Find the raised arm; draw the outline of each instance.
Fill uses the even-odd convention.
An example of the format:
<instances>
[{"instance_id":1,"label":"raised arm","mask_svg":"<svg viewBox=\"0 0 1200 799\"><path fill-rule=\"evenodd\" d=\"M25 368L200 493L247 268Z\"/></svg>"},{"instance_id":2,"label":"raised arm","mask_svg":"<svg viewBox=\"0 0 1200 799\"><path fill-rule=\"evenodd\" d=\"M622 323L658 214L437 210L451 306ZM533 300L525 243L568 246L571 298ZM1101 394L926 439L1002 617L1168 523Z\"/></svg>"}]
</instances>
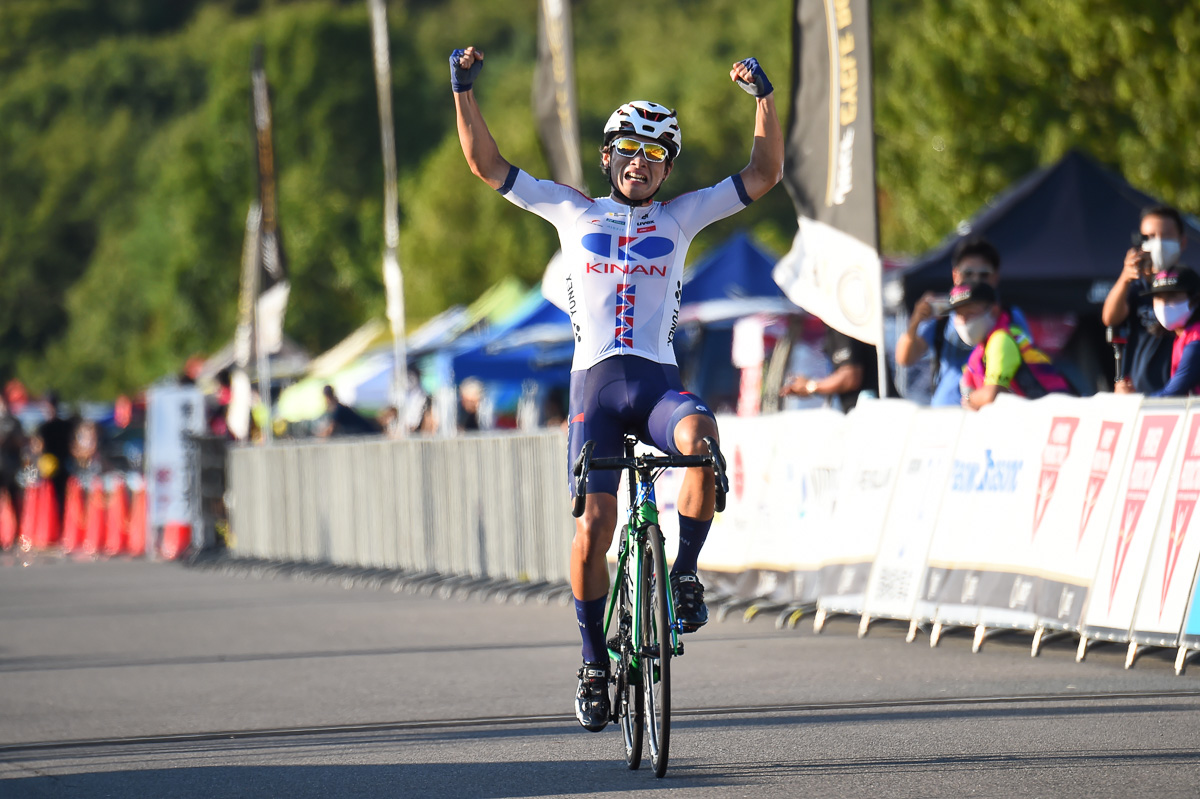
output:
<instances>
[{"instance_id":1,"label":"raised arm","mask_svg":"<svg viewBox=\"0 0 1200 799\"><path fill-rule=\"evenodd\" d=\"M773 95L773 87L755 58L749 58L733 64L730 74L732 80L756 98L756 113L753 145L749 163L739 174L749 198L755 200L767 193L781 179L784 160L784 143Z\"/></svg>"},{"instance_id":2,"label":"raised arm","mask_svg":"<svg viewBox=\"0 0 1200 799\"><path fill-rule=\"evenodd\" d=\"M483 66L484 53L471 46L463 50L454 50L450 57L452 85L455 101L458 133L462 150L473 173L494 189L500 189L509 173L511 166L501 155L493 137L487 127L473 93L473 83Z\"/></svg>"}]
</instances>

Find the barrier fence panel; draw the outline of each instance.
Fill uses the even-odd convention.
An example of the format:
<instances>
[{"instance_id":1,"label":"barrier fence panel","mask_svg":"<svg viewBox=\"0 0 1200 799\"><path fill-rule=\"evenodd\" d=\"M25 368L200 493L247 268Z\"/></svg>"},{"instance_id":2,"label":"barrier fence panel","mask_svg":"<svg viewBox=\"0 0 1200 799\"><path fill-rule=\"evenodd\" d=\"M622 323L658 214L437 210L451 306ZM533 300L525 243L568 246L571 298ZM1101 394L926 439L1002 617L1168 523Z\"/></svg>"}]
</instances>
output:
<instances>
[{"instance_id":1,"label":"barrier fence panel","mask_svg":"<svg viewBox=\"0 0 1200 799\"><path fill-rule=\"evenodd\" d=\"M1197 500L1200 496L1200 408L1193 403L1185 417L1180 439L1180 447L1174 467L1170 471L1163 505L1151 547L1132 626L1127 666L1132 666L1139 645L1174 647L1178 645L1200 555L1200 535L1188 535Z\"/></svg>"},{"instance_id":2,"label":"barrier fence panel","mask_svg":"<svg viewBox=\"0 0 1200 799\"><path fill-rule=\"evenodd\" d=\"M572 533L565 484L565 441L560 431L528 435L473 436L450 440L408 441L356 440L234 448L229 457L233 554L263 558L402 569L526 581L564 581L569 575L569 550Z\"/></svg>"},{"instance_id":3,"label":"barrier fence panel","mask_svg":"<svg viewBox=\"0 0 1200 799\"><path fill-rule=\"evenodd\" d=\"M1091 639L1125 642L1129 640L1136 605L1178 443L1181 438L1185 403L1169 401L1144 404L1138 416L1130 455L1122 471L1118 504L1111 515L1105 540L1085 612L1077 658L1082 661Z\"/></svg>"},{"instance_id":4,"label":"barrier fence panel","mask_svg":"<svg viewBox=\"0 0 1200 799\"><path fill-rule=\"evenodd\" d=\"M965 413L960 408L924 408L914 415L904 451L901 457L892 499L881 534L879 549L868 580L859 634L865 635L872 618L911 620L923 585L929 548L953 464L953 454Z\"/></svg>"},{"instance_id":5,"label":"barrier fence panel","mask_svg":"<svg viewBox=\"0 0 1200 799\"><path fill-rule=\"evenodd\" d=\"M820 632L827 616L832 613L863 614L866 588L872 565L879 551L881 535L888 516L899 469L917 406L905 400L867 400L859 403L849 416L845 447L845 462L839 478L830 534L816 544L821 560L815 629Z\"/></svg>"}]
</instances>

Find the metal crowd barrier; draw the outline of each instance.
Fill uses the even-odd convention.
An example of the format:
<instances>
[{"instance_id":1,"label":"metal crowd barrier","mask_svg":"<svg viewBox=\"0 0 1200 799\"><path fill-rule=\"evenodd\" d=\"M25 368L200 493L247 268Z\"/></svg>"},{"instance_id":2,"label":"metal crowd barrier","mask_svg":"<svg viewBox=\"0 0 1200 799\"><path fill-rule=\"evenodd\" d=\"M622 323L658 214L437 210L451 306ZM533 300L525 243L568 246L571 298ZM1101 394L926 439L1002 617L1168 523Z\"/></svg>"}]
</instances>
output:
<instances>
[{"instance_id":1,"label":"metal crowd barrier","mask_svg":"<svg viewBox=\"0 0 1200 799\"><path fill-rule=\"evenodd\" d=\"M392 569L535 583L567 581L573 527L567 487L565 438L560 431L517 435L471 435L458 438L396 441L368 438L231 448L229 458L230 551L234 556Z\"/></svg>"}]
</instances>

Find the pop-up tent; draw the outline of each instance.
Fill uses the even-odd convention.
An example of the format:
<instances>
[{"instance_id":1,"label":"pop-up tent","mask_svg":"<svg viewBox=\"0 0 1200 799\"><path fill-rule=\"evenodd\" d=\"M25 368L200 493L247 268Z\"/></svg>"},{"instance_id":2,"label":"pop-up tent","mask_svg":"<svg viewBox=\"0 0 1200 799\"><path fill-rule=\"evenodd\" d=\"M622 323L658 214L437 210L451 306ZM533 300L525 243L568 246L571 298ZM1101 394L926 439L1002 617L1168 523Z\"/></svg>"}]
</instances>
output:
<instances>
[{"instance_id":1,"label":"pop-up tent","mask_svg":"<svg viewBox=\"0 0 1200 799\"><path fill-rule=\"evenodd\" d=\"M905 304L910 308L925 291L945 292L950 288L951 254L958 241L968 235L984 236L998 248L1001 256L1001 290L1004 300L1029 312L1098 313L1108 291L1121 271L1124 255L1139 224L1141 210L1160 201L1130 186L1121 176L1106 169L1081 152L1071 151L1056 163L1022 179L944 241L903 270L901 277ZM1186 218L1187 236L1200 247L1200 228L1194 219ZM1190 249L1183 254L1186 263L1191 255Z\"/></svg>"},{"instance_id":2,"label":"pop-up tent","mask_svg":"<svg viewBox=\"0 0 1200 799\"><path fill-rule=\"evenodd\" d=\"M697 321L706 324L743 317L755 313L791 313L799 310L784 294L772 277L772 270L777 259L756 245L746 233L738 232L709 252L686 272L684 281L680 322Z\"/></svg>"}]
</instances>

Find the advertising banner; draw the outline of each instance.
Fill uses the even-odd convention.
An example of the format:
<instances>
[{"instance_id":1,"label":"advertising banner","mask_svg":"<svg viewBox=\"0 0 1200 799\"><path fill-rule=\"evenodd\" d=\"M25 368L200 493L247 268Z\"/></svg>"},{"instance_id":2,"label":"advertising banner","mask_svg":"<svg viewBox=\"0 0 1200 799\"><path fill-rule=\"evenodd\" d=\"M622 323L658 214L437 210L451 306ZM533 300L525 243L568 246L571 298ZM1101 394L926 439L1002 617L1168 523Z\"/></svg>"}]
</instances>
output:
<instances>
[{"instance_id":1,"label":"advertising banner","mask_svg":"<svg viewBox=\"0 0 1200 799\"><path fill-rule=\"evenodd\" d=\"M1127 457L1141 398L1134 395L1104 394L1085 399L1052 396L1041 400L1052 418L1042 443L1038 483L1030 534L1035 568L1041 569L1034 604L1039 626L1052 630L1077 630L1098 563L1108 520L1116 499L1120 470Z\"/></svg>"},{"instance_id":2,"label":"advertising banner","mask_svg":"<svg viewBox=\"0 0 1200 799\"><path fill-rule=\"evenodd\" d=\"M922 408L913 416L906 446L901 457L890 506L883 525L878 553L869 577L863 611L864 622L872 618L911 619L922 586L930 544L950 475L954 451L965 412L957 408Z\"/></svg>"},{"instance_id":3,"label":"advertising banner","mask_svg":"<svg viewBox=\"0 0 1200 799\"><path fill-rule=\"evenodd\" d=\"M1166 489L1165 500L1151 547L1134 618L1131 639L1138 643L1160 646L1175 646L1179 640L1200 557L1200 530L1193 530L1193 516L1197 500L1200 496L1200 409L1191 409L1185 417L1180 449Z\"/></svg>"},{"instance_id":4,"label":"advertising banner","mask_svg":"<svg viewBox=\"0 0 1200 799\"><path fill-rule=\"evenodd\" d=\"M779 261L773 277L790 299L841 332L873 345L882 343L881 263L878 253L873 122L870 22L868 0L795 0L793 23L793 91L783 180L795 204L799 229L790 252Z\"/></svg>"},{"instance_id":5,"label":"advertising banner","mask_svg":"<svg viewBox=\"0 0 1200 799\"><path fill-rule=\"evenodd\" d=\"M194 386L153 386L147 392L146 453L146 480L148 524L151 529L160 529L169 522L189 524L194 534L200 532L198 485L195 459L190 456L191 448L188 436L204 434L205 426L203 394Z\"/></svg>"},{"instance_id":6,"label":"advertising banner","mask_svg":"<svg viewBox=\"0 0 1200 799\"><path fill-rule=\"evenodd\" d=\"M1184 403L1166 402L1143 406L1136 423L1131 452L1122 470L1117 503L1113 509L1085 613L1081 636L1086 639L1128 641L1136 605L1167 487L1183 425Z\"/></svg>"},{"instance_id":7,"label":"advertising banner","mask_svg":"<svg viewBox=\"0 0 1200 799\"><path fill-rule=\"evenodd\" d=\"M1033 629L1036 621L1032 609L1034 583L1023 567L1029 561L1030 521L1034 513L1041 445L1046 441L1048 416L1040 412L1039 403L1002 395L995 403L965 417L959 437L948 486L937 521L922 598L924 603L937 603L930 618L946 626L981 624L981 607L991 608L988 624Z\"/></svg>"},{"instance_id":8,"label":"advertising banner","mask_svg":"<svg viewBox=\"0 0 1200 799\"><path fill-rule=\"evenodd\" d=\"M727 461L730 489L726 511L717 515L699 562L706 585L732 595L770 598L782 602L811 603L817 600L819 560L815 553L817 543L830 536L838 476L843 461L846 416L830 409L788 412L753 418L723 417L720 421L721 445Z\"/></svg>"},{"instance_id":9,"label":"advertising banner","mask_svg":"<svg viewBox=\"0 0 1200 799\"><path fill-rule=\"evenodd\" d=\"M816 551L821 560L818 608L823 611L843 613L861 613L868 578L879 548L881 534L890 511L890 506L911 424L918 408L915 404L904 400L871 400L859 402L847 417L848 427L845 446L846 458L840 475L832 522L834 534L816 542Z\"/></svg>"}]
</instances>

